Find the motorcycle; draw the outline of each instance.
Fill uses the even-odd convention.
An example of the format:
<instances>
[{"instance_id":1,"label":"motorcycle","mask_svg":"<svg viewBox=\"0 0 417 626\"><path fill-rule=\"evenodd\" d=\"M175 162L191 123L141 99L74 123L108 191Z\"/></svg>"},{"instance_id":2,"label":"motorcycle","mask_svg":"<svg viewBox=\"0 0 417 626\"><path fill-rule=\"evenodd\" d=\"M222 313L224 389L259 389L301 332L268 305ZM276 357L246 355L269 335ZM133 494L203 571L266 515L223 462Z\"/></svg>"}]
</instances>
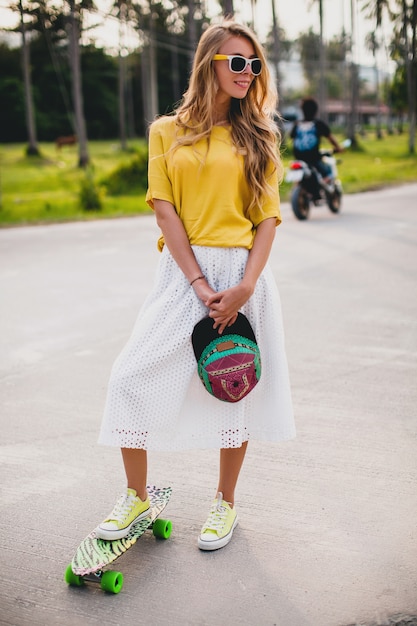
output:
<instances>
[{"instance_id":1,"label":"motorcycle","mask_svg":"<svg viewBox=\"0 0 417 626\"><path fill-rule=\"evenodd\" d=\"M327 204L329 209L334 213L339 213L341 207L343 191L341 183L338 178L337 165L337 161L332 150L320 150L321 159L331 167L331 173L325 180L319 171L314 167L301 160L295 160L291 162L285 178L286 182L293 183L293 188L291 194L291 204L293 212L297 219L301 220L305 220L309 217L311 202L316 206L321 204L324 200ZM351 144L351 140L346 140L341 143L342 148L348 148Z\"/></svg>"}]
</instances>

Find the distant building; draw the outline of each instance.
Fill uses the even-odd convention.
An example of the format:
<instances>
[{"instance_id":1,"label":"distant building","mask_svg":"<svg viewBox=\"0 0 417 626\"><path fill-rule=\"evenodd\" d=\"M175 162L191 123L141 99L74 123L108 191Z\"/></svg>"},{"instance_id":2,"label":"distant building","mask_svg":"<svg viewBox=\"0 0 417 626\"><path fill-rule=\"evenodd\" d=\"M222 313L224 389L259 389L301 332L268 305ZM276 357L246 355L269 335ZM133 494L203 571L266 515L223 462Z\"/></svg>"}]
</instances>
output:
<instances>
[{"instance_id":1,"label":"distant building","mask_svg":"<svg viewBox=\"0 0 417 626\"><path fill-rule=\"evenodd\" d=\"M339 100L328 100L325 109L329 124L336 126L346 126L350 113L350 102ZM378 112L378 108L376 104L360 102L357 108L357 119L359 126L369 125L375 124ZM302 119L302 114L301 109L295 106L289 106L284 108L281 112L284 128L288 133L297 119ZM381 104L379 108L379 112L383 122L386 123L389 115L389 109L385 104Z\"/></svg>"},{"instance_id":2,"label":"distant building","mask_svg":"<svg viewBox=\"0 0 417 626\"><path fill-rule=\"evenodd\" d=\"M345 125L350 114L350 101L334 100L328 100L326 104L326 110L329 122L329 123L340 126ZM376 104L364 102L359 102L357 107L358 123L361 125L375 124L378 113L378 108ZM379 107L379 112L382 118L386 120L389 114L389 109L385 104L381 103Z\"/></svg>"}]
</instances>

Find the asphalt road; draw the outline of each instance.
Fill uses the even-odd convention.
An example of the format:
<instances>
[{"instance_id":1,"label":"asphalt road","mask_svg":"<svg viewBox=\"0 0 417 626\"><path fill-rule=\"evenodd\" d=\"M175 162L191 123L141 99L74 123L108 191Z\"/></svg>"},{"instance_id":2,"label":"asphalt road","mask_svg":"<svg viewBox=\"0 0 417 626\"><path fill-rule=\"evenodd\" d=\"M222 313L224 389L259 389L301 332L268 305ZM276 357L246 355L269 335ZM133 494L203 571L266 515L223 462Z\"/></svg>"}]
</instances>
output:
<instances>
[{"instance_id":1,"label":"asphalt road","mask_svg":"<svg viewBox=\"0 0 417 626\"><path fill-rule=\"evenodd\" d=\"M150 458L150 483L173 486L173 496L166 513L174 523L173 537L164 543L147 535L116 564L125 574L125 587L117 597L106 594L97 587L68 588L62 576L79 541L107 514L125 481L118 451L96 445L110 366L127 338L155 273L157 230L152 217L0 230L0 378L1 410L0 423L1 553L0 623L11 625L99 625L136 624L208 626L337 626L383 619L396 612L417 613L417 281L417 184L346 197L342 213L336 217L324 207L314 209L309 222L296 222L287 204L283 207L284 223L278 230L271 261L281 293L298 434L294 441L277 445L250 443L236 498L241 521L229 546L215 553L201 553L195 543L216 486L217 452L207 451L177 454L153 453Z\"/></svg>"}]
</instances>

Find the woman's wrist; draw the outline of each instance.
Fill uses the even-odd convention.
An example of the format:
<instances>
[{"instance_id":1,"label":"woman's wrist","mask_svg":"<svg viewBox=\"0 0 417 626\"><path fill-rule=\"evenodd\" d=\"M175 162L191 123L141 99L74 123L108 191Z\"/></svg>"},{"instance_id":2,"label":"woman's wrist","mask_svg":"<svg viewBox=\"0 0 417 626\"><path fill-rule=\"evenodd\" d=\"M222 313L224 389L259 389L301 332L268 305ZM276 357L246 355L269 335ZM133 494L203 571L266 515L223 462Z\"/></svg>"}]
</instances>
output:
<instances>
[{"instance_id":1,"label":"woman's wrist","mask_svg":"<svg viewBox=\"0 0 417 626\"><path fill-rule=\"evenodd\" d=\"M204 275L198 275L198 276L194 278L194 279L190 281L190 286L192 286L195 282L203 279L204 281L205 277Z\"/></svg>"},{"instance_id":2,"label":"woman's wrist","mask_svg":"<svg viewBox=\"0 0 417 626\"><path fill-rule=\"evenodd\" d=\"M248 277L244 277L240 283L240 285L245 291L248 295L249 298L253 293L255 291L256 281L251 281Z\"/></svg>"}]
</instances>

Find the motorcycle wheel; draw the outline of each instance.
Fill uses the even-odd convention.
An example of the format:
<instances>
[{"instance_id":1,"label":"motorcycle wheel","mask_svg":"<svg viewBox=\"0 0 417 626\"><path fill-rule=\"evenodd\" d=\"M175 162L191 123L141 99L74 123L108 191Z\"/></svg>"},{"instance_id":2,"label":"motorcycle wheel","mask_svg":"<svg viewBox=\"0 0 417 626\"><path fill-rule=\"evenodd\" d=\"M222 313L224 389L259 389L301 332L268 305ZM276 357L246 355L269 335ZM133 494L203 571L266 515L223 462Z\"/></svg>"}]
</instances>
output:
<instances>
[{"instance_id":1,"label":"motorcycle wheel","mask_svg":"<svg viewBox=\"0 0 417 626\"><path fill-rule=\"evenodd\" d=\"M293 212L295 216L298 220L304 220L308 219L309 215L310 205L310 200L308 195L302 187L298 186L293 189L291 200L291 204Z\"/></svg>"},{"instance_id":2,"label":"motorcycle wheel","mask_svg":"<svg viewBox=\"0 0 417 626\"><path fill-rule=\"evenodd\" d=\"M333 193L326 193L326 201L329 209L334 213L339 213L341 208L342 200L342 192L340 188L336 185Z\"/></svg>"}]
</instances>

